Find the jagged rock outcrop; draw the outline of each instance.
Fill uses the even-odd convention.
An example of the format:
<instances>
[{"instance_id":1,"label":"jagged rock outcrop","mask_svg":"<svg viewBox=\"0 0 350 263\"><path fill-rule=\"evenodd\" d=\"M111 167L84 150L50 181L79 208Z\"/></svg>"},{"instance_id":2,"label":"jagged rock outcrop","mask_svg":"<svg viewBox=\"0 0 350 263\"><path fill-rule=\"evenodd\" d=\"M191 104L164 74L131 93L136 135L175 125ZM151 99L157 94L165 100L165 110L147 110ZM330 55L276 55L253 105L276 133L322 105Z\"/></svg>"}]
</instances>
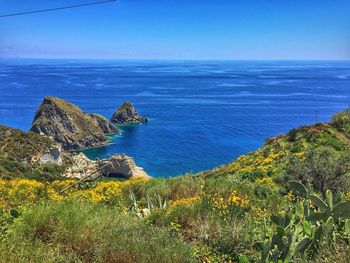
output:
<instances>
[{"instance_id":1,"label":"jagged rock outcrop","mask_svg":"<svg viewBox=\"0 0 350 263\"><path fill-rule=\"evenodd\" d=\"M99 164L100 169L102 176L107 176L127 178L127 179L137 177L149 177L147 173L143 170L143 168L136 166L135 162L132 157L127 156L124 154L120 155L116 154L117 155L113 155L110 159L100 161Z\"/></svg>"},{"instance_id":2,"label":"jagged rock outcrop","mask_svg":"<svg viewBox=\"0 0 350 263\"><path fill-rule=\"evenodd\" d=\"M98 161L90 160L82 153L75 155L70 160L71 164L68 168L64 174L64 176L79 179L87 177L92 180L99 176L112 177L117 177L124 178L128 179L136 177L149 177L149 175L141 168L137 166L132 158L125 155L115 155L108 159Z\"/></svg>"},{"instance_id":3,"label":"jagged rock outcrop","mask_svg":"<svg viewBox=\"0 0 350 263\"><path fill-rule=\"evenodd\" d=\"M105 145L107 142L106 134L113 133L117 133L118 129L111 124L107 119L100 115L96 114L87 114L75 105L61 99L47 96L40 105L35 115L30 131L51 137L62 145L65 150L74 150Z\"/></svg>"},{"instance_id":4,"label":"jagged rock outcrop","mask_svg":"<svg viewBox=\"0 0 350 263\"><path fill-rule=\"evenodd\" d=\"M118 132L117 128L109 121L103 116L98 114L93 113L88 115L93 118L97 123L98 125L102 130L105 134L110 134Z\"/></svg>"},{"instance_id":5,"label":"jagged rock outcrop","mask_svg":"<svg viewBox=\"0 0 350 263\"><path fill-rule=\"evenodd\" d=\"M112 116L110 120L115 123L122 124L144 123L145 123L149 122L147 118L139 115L136 111L135 107L133 105L130 101L125 101L115 112Z\"/></svg>"},{"instance_id":6,"label":"jagged rock outcrop","mask_svg":"<svg viewBox=\"0 0 350 263\"><path fill-rule=\"evenodd\" d=\"M79 179L84 178L89 175L91 176L91 180L99 176L97 162L89 159L82 153L78 153L80 154L75 154L71 156L70 160L70 164L66 170L63 175L64 177L75 178Z\"/></svg>"}]
</instances>

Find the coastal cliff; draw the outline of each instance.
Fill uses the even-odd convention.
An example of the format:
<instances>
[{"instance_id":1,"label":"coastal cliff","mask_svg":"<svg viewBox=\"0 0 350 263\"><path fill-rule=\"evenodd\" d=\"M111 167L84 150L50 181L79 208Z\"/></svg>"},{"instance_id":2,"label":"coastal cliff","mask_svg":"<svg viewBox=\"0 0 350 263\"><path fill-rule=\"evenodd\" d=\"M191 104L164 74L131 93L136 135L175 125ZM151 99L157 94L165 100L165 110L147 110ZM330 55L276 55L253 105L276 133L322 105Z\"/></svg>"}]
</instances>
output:
<instances>
[{"instance_id":1,"label":"coastal cliff","mask_svg":"<svg viewBox=\"0 0 350 263\"><path fill-rule=\"evenodd\" d=\"M71 160L70 159L71 164L68 168L63 175L64 177L75 178L80 179L89 176L89 180L92 180L98 177L115 177L128 179L135 178L150 178L150 176L141 168L137 166L133 158L122 154L123 155L115 154L111 158L97 161L88 159L83 153L72 155Z\"/></svg>"},{"instance_id":2,"label":"coastal cliff","mask_svg":"<svg viewBox=\"0 0 350 263\"><path fill-rule=\"evenodd\" d=\"M136 177L141 177L148 178L149 176L142 168L138 167L132 157L117 154L108 159L100 160L90 160L82 153L78 154L70 151L87 147L92 147L102 145L108 142L105 135L118 132L118 129L103 116L96 114L86 114L79 108L72 104L60 99L52 97L45 97L37 111L30 132L26 132L1 125L0 126L0 177L5 178L27 178L41 180L50 180L62 178L75 178L80 179L88 176L88 179L93 179L100 176L115 177L119 177L128 179Z\"/></svg>"},{"instance_id":3,"label":"coastal cliff","mask_svg":"<svg viewBox=\"0 0 350 263\"><path fill-rule=\"evenodd\" d=\"M37 110L30 131L51 137L56 141L61 144L65 150L74 150L105 145L107 142L106 134L118 133L118 129L111 124L105 117L97 114L87 114L75 105L61 99L48 96L47 95Z\"/></svg>"},{"instance_id":4,"label":"coastal cliff","mask_svg":"<svg viewBox=\"0 0 350 263\"><path fill-rule=\"evenodd\" d=\"M136 110L132 103L129 101L125 101L115 112L112 116L110 120L115 123L122 124L128 124L143 123L147 123L148 119L145 117L139 115Z\"/></svg>"},{"instance_id":5,"label":"coastal cliff","mask_svg":"<svg viewBox=\"0 0 350 263\"><path fill-rule=\"evenodd\" d=\"M66 151L61 148L60 144L49 137L40 135L32 132L24 132L20 130L0 125L0 178L12 179L15 178L23 178L41 180L49 180L67 178L73 178L80 179L88 176L90 180L100 177L119 177L127 179L138 177L149 178L149 176L142 168L138 167L132 157L115 154L111 158L97 161L88 159L82 152L78 154Z\"/></svg>"}]
</instances>

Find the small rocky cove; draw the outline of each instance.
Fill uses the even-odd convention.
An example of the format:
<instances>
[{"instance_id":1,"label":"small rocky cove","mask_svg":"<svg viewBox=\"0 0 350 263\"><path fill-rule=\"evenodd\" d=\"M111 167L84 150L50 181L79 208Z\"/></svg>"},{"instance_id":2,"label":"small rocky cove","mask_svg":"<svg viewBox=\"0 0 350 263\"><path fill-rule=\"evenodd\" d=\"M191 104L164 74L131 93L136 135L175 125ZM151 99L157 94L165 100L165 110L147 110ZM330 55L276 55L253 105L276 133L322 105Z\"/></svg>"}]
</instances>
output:
<instances>
[{"instance_id":1,"label":"small rocky cove","mask_svg":"<svg viewBox=\"0 0 350 263\"><path fill-rule=\"evenodd\" d=\"M142 168L137 166L133 158L124 154L120 155L116 154L110 158L102 160L91 160L82 153L78 153L75 151L89 148L102 146L108 144L107 135L120 133L118 129L114 124L126 124L147 123L147 118L140 116L131 102L127 101L120 106L109 120L103 116L95 113L86 113L78 107L68 102L58 98L46 96L36 112L30 131L49 138L53 144L38 157L38 163L42 164L53 163L59 165L63 164L67 167L61 176L81 179L87 177L90 179L94 179L98 177L120 177L128 179L135 177L150 177Z\"/></svg>"}]
</instances>

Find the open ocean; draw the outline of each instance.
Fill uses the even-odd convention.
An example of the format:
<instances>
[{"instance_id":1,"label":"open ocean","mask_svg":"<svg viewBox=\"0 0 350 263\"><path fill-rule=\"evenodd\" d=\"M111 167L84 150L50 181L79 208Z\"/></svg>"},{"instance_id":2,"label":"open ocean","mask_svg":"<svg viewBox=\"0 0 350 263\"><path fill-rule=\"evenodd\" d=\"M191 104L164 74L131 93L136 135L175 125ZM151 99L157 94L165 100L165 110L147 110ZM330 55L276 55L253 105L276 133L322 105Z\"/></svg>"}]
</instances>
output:
<instances>
[{"instance_id":1,"label":"open ocean","mask_svg":"<svg viewBox=\"0 0 350 263\"><path fill-rule=\"evenodd\" d=\"M99 113L109 118L120 104L125 100L131 100L140 114L150 118L149 124L123 127L121 135L111 137L111 145L85 151L90 158L103 158L116 153L125 153L133 157L138 165L142 167L152 176L172 176L209 169L231 161L240 155L259 148L266 138L302 125L327 121L336 112L350 106L350 61L140 61L108 60L62 60L0 59L0 123L27 131L30 127L36 110L45 95L57 96L77 105L89 113Z\"/></svg>"}]
</instances>

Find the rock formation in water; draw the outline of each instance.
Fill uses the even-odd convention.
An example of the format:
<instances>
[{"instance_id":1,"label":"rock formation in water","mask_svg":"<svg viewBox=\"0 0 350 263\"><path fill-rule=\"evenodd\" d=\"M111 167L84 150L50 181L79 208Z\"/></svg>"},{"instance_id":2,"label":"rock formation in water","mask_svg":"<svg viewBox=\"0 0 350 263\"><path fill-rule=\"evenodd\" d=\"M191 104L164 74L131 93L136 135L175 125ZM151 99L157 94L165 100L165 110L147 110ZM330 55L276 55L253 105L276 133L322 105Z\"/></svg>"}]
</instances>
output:
<instances>
[{"instance_id":1,"label":"rock formation in water","mask_svg":"<svg viewBox=\"0 0 350 263\"><path fill-rule=\"evenodd\" d=\"M110 134L119 132L118 131L118 129L109 121L103 116L98 114L93 113L88 115L93 118L97 123L98 125L102 130L105 134Z\"/></svg>"},{"instance_id":2,"label":"rock formation in water","mask_svg":"<svg viewBox=\"0 0 350 263\"><path fill-rule=\"evenodd\" d=\"M139 115L136 111L135 107L133 105L130 101L125 101L115 112L111 118L110 120L115 123L122 124L144 123L148 122L148 118Z\"/></svg>"},{"instance_id":3,"label":"rock formation in water","mask_svg":"<svg viewBox=\"0 0 350 263\"><path fill-rule=\"evenodd\" d=\"M107 142L106 134L118 133L118 129L111 124L107 119L100 115L96 114L87 114L76 106L61 99L48 96L44 98L35 115L30 131L51 137L56 141L62 145L65 150L74 150L105 145Z\"/></svg>"}]
</instances>

